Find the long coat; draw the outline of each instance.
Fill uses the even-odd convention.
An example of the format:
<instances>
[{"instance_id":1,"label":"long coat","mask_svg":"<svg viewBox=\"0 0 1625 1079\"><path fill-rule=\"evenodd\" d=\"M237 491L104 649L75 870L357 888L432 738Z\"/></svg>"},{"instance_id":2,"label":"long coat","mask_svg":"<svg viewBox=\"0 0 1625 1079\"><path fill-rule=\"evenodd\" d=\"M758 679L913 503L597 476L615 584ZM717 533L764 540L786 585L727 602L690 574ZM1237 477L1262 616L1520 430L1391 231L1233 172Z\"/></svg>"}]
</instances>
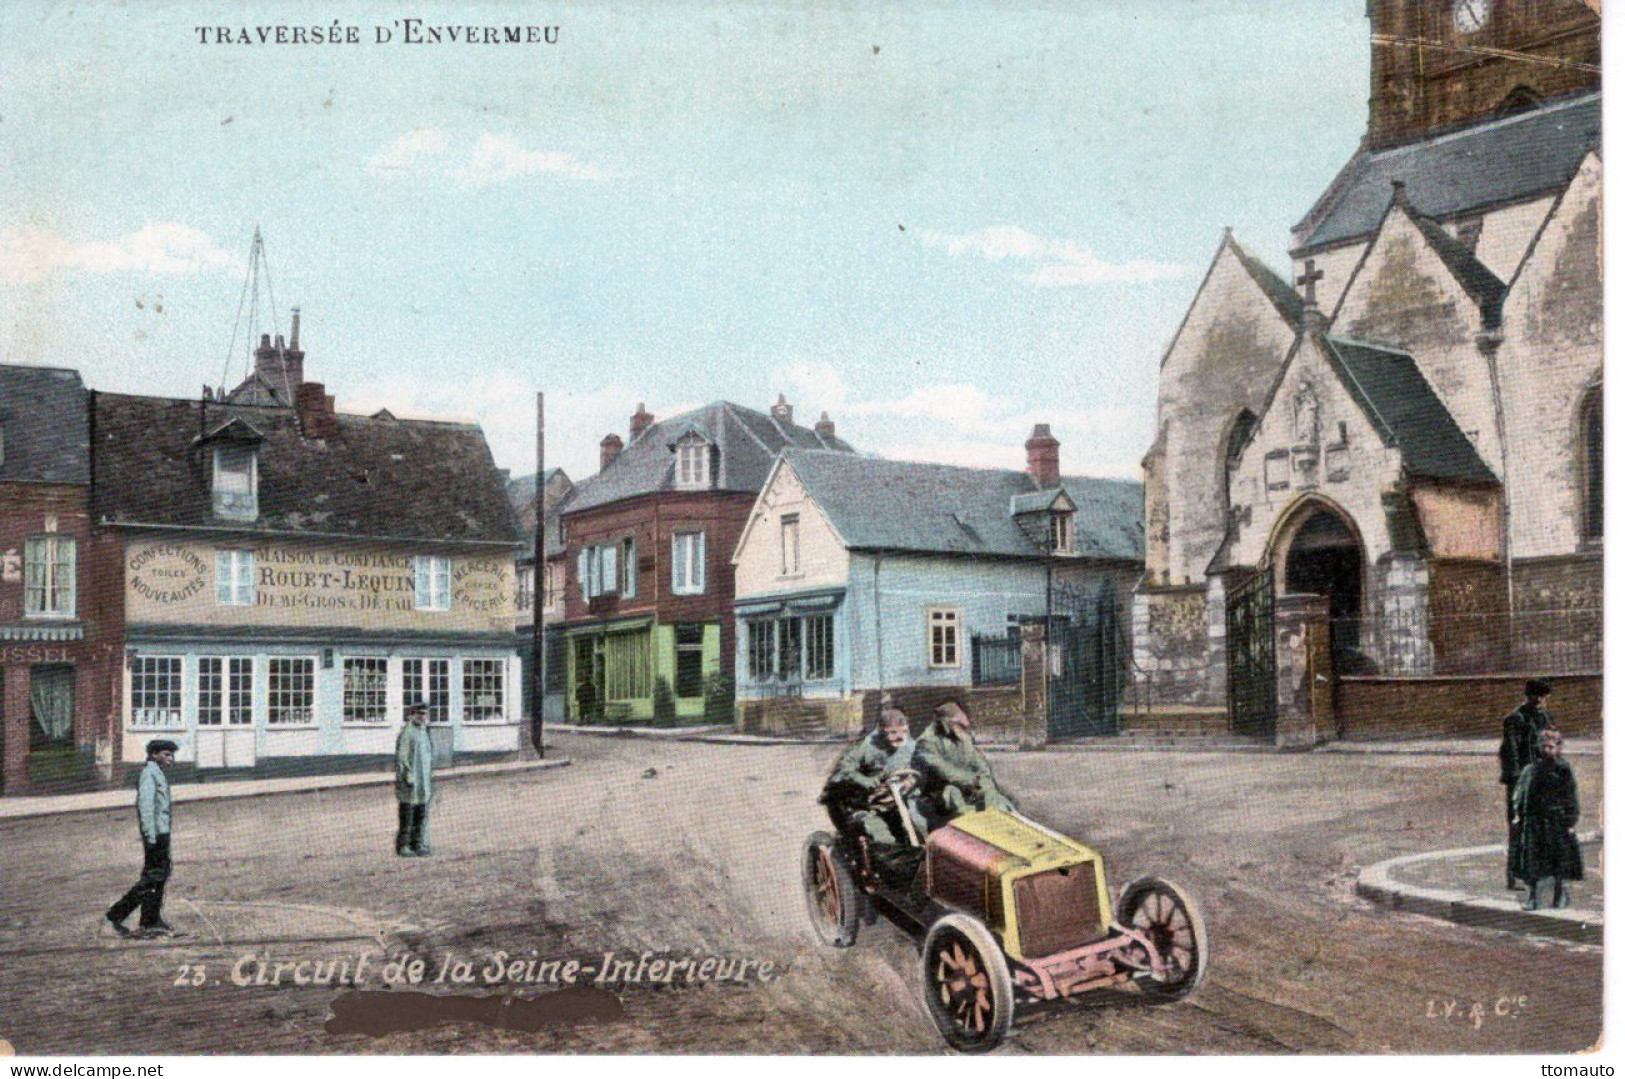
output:
<instances>
[{"instance_id":1,"label":"long coat","mask_svg":"<svg viewBox=\"0 0 1625 1079\"><path fill-rule=\"evenodd\" d=\"M1500 783L1509 787L1515 784L1524 768L1539 758L1540 732L1554 725L1548 711L1525 703L1503 719L1503 737L1499 748L1500 768Z\"/></svg>"},{"instance_id":2,"label":"long coat","mask_svg":"<svg viewBox=\"0 0 1625 1079\"><path fill-rule=\"evenodd\" d=\"M430 734L427 727L407 722L398 736L396 751L396 790L398 803L405 805L427 805L431 801L433 752Z\"/></svg>"},{"instance_id":3,"label":"long coat","mask_svg":"<svg viewBox=\"0 0 1625 1079\"><path fill-rule=\"evenodd\" d=\"M1578 841L1572 830L1580 820L1577 788L1572 769L1567 761L1542 758L1524 768L1514 790L1514 809L1520 823L1512 844L1509 862L1515 874L1529 884L1545 877L1556 877L1563 880L1583 879L1583 865Z\"/></svg>"},{"instance_id":4,"label":"long coat","mask_svg":"<svg viewBox=\"0 0 1625 1079\"><path fill-rule=\"evenodd\" d=\"M961 736L945 721L940 719L933 722L915 741L914 768L922 774L921 791L927 797L940 799L943 789L949 786L957 787L968 800L985 795L996 795L1013 802L997 785L990 764L969 734Z\"/></svg>"}]
</instances>

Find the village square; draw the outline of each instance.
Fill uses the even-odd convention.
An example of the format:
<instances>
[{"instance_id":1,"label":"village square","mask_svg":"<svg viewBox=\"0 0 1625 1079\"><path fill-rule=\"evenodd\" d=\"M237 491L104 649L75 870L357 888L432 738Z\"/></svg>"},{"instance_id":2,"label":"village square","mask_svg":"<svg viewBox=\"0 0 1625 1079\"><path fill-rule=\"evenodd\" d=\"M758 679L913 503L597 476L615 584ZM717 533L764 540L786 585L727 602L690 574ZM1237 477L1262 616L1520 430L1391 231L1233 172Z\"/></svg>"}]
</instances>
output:
<instances>
[{"instance_id":1,"label":"village square","mask_svg":"<svg viewBox=\"0 0 1625 1079\"><path fill-rule=\"evenodd\" d=\"M952 738L988 772L970 811L1013 811L1099 850L1114 882L1166 869L1202 909L1202 989L1152 1010L1111 989L1017 1024L1003 1052L1582 1052L1601 1038L1603 465L1600 14L1581 0L1372 0L1369 114L1358 147L1283 235L1242 235L1221 221L1157 361L1154 415L1133 477L1105 465L1092 432L1037 413L991 467L879 451L856 436L837 402L723 399L696 385L680 409L636 398L589 449L596 471L558 467L548 427L568 402L537 368L534 459L502 462L479 422L348 403L329 389L343 363L271 289L266 237L255 230L248 260L246 369L183 398L9 353L0 374L0 1033L21 1052L937 1052L909 937L871 919L851 950L816 944L796 860L809 833L832 827L855 845L863 814L825 788L842 750ZM392 962L428 970L428 987L530 990L595 961L627 977L571 976L582 1010L526 1028L464 1017L381 1033L345 1026L335 999ZM908 811L877 834L901 845ZM872 1023L875 999L899 1018Z\"/></svg>"}]
</instances>

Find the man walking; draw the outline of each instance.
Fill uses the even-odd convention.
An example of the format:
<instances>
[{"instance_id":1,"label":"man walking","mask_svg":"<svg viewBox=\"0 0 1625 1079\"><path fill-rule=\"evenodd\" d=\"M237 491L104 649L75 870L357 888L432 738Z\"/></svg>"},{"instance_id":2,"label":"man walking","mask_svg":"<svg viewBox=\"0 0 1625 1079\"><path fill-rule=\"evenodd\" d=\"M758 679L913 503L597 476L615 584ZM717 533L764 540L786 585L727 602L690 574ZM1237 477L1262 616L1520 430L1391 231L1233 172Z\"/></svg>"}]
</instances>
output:
<instances>
[{"instance_id":1,"label":"man walking","mask_svg":"<svg viewBox=\"0 0 1625 1079\"><path fill-rule=\"evenodd\" d=\"M146 747L147 759L139 778L136 805L144 852L142 873L137 883L106 912L106 918L118 936L145 938L176 935L175 930L161 917L164 892L171 870L171 793L165 770L172 764L178 745L166 738L149 741ZM138 906L141 911L137 929L132 933L123 923Z\"/></svg>"},{"instance_id":2,"label":"man walking","mask_svg":"<svg viewBox=\"0 0 1625 1079\"><path fill-rule=\"evenodd\" d=\"M996 783L990 765L971 735L971 720L958 701L950 698L937 706L933 724L916 739L914 766L921 775L922 802L934 827L972 810L995 809L1014 812L1016 804Z\"/></svg>"},{"instance_id":3,"label":"man walking","mask_svg":"<svg viewBox=\"0 0 1625 1079\"><path fill-rule=\"evenodd\" d=\"M433 751L430 735L427 729L428 709L424 702L417 701L407 706L405 723L398 737L396 751L396 788L398 807L398 828L395 847L397 855L425 857L433 853L427 842L429 806L432 798Z\"/></svg>"},{"instance_id":4,"label":"man walking","mask_svg":"<svg viewBox=\"0 0 1625 1079\"><path fill-rule=\"evenodd\" d=\"M1518 888L1518 877L1513 861L1513 848L1516 843L1518 830L1515 825L1514 789L1524 768L1538 759L1541 733L1554 725L1552 719L1543 706L1551 691L1549 684L1541 680L1529 680L1525 686L1525 702L1503 719L1503 737L1499 748L1500 782L1504 786L1508 835L1508 862L1506 872L1506 885L1509 890Z\"/></svg>"}]
</instances>

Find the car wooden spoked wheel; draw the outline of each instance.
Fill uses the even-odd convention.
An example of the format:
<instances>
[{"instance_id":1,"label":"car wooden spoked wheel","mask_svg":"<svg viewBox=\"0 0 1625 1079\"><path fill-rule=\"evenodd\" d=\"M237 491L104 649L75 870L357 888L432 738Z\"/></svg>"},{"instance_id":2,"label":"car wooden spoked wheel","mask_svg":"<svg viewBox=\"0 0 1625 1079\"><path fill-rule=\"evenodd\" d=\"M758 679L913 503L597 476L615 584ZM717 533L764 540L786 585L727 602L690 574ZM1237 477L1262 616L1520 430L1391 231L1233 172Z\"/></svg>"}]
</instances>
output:
<instances>
[{"instance_id":1,"label":"car wooden spoked wheel","mask_svg":"<svg viewBox=\"0 0 1625 1079\"><path fill-rule=\"evenodd\" d=\"M1148 974L1139 979L1142 990L1151 996L1166 1000L1180 999L1194 991L1205 974L1209 959L1209 948L1203 921L1193 902L1179 885L1157 877L1144 877L1129 884L1124 890L1118 904L1117 919L1120 925L1138 932L1148 940L1161 964L1161 974Z\"/></svg>"},{"instance_id":2,"label":"car wooden spoked wheel","mask_svg":"<svg viewBox=\"0 0 1625 1079\"><path fill-rule=\"evenodd\" d=\"M982 923L957 912L939 919L928 932L922 955L922 970L927 1007L943 1038L955 1049L966 1052L985 1052L1000 1044L1010 1028L1014 1009L1012 985L1008 965L1001 947Z\"/></svg>"},{"instance_id":3,"label":"car wooden spoked wheel","mask_svg":"<svg viewBox=\"0 0 1625 1079\"><path fill-rule=\"evenodd\" d=\"M809 838L804 848L803 865L803 883L809 916L815 931L824 944L835 947L848 947L854 943L859 929L860 901L853 875L844 857L837 848L834 838L827 833L819 832Z\"/></svg>"}]
</instances>

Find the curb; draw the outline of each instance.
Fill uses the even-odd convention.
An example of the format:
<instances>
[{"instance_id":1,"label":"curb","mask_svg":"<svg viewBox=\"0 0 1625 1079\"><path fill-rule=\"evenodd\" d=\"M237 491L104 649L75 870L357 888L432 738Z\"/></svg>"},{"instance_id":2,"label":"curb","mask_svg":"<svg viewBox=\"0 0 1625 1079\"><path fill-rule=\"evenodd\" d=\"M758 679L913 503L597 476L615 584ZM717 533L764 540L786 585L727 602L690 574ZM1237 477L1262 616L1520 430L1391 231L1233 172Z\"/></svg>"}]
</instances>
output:
<instances>
[{"instance_id":1,"label":"curb","mask_svg":"<svg viewBox=\"0 0 1625 1079\"><path fill-rule=\"evenodd\" d=\"M1504 898L1490 898L1450 889L1435 889L1402 883L1391 877L1391 871L1401 866L1426 861L1479 856L1504 851L1503 843L1422 853L1388 859L1362 870L1356 882L1355 894L1380 906L1422 915L1470 927L1493 929L1590 945L1603 944L1603 922L1601 914L1568 909L1523 910L1520 902ZM1603 833L1594 831L1578 836L1580 843L1600 843Z\"/></svg>"},{"instance_id":2,"label":"curb","mask_svg":"<svg viewBox=\"0 0 1625 1079\"><path fill-rule=\"evenodd\" d=\"M770 746L843 744L853 739L842 735L828 735L810 738L796 738L745 734L739 733L729 726L713 726L665 728L590 726L550 723L545 726L546 732L613 738L629 738L659 741L738 745L757 745Z\"/></svg>"},{"instance_id":3,"label":"curb","mask_svg":"<svg viewBox=\"0 0 1625 1079\"><path fill-rule=\"evenodd\" d=\"M172 787L172 801L177 804L248 798L359 787L392 785L395 781L394 772L374 772L243 781L209 784L182 784ZM133 804L133 792L121 789L82 796L62 795L12 800L0 799L0 822L71 814L128 810ZM543 760L460 766L436 772L433 779L440 781L562 768L572 763L569 757ZM74 799L83 797L85 801L74 804L49 804L55 799Z\"/></svg>"}]
</instances>

